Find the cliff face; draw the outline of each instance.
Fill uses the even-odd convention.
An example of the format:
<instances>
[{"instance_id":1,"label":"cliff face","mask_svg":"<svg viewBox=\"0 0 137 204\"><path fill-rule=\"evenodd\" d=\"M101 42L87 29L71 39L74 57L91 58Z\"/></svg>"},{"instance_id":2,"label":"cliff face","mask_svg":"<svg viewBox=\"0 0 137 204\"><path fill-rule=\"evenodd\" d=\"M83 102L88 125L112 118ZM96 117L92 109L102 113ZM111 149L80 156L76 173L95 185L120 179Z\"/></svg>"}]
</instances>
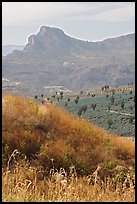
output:
<instances>
[{"instance_id":1,"label":"cliff face","mask_svg":"<svg viewBox=\"0 0 137 204\"><path fill-rule=\"evenodd\" d=\"M32 87L37 84L38 87L42 87L52 85L60 85L72 90L78 91L85 90L90 88L103 86L105 83L111 86L120 85L127 85L127 83L134 82L135 70L135 34L130 34L114 38L107 39L103 41L97 42L90 42L86 41L78 40L69 36L64 33L61 29L52 27L42 26L39 31L36 35L32 35L28 38L28 42L22 51L14 51L10 54L3 58L3 68L2 73L4 78L7 78L11 80L16 80L20 81L25 84L31 83Z\"/></svg>"},{"instance_id":2,"label":"cliff face","mask_svg":"<svg viewBox=\"0 0 137 204\"><path fill-rule=\"evenodd\" d=\"M27 52L34 51L39 52L42 54L47 55L52 54L56 56L61 55L71 55L72 52L78 52L83 49L85 52L91 47L92 50L91 44L95 44L90 42L90 43L75 39L66 35L61 29L51 27L43 26L42 26L37 34L38 35L31 35L28 39L28 44L25 46L24 51Z\"/></svg>"}]
</instances>

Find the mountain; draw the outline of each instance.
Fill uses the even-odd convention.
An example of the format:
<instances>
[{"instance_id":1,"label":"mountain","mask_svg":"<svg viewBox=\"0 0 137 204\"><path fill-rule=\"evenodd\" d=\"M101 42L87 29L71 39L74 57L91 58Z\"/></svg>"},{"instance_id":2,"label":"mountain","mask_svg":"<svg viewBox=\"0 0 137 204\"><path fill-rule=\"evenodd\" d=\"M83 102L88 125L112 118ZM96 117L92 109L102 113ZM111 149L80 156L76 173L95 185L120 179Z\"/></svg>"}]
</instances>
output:
<instances>
[{"instance_id":1,"label":"mountain","mask_svg":"<svg viewBox=\"0 0 137 204\"><path fill-rule=\"evenodd\" d=\"M3 58L2 63L3 68L2 71L2 77L7 79L11 81L19 81L22 85L26 92L34 92L38 89L44 89L45 86L62 86L73 91L77 91L100 87L106 84L113 86L126 85L131 82L135 82L135 34L129 34L122 36L107 39L103 41L93 42L79 40L71 37L65 34L61 29L47 26L42 26L39 31L36 35L32 35L28 37L28 42L22 51L15 50L10 54Z\"/></svg>"},{"instance_id":2,"label":"mountain","mask_svg":"<svg viewBox=\"0 0 137 204\"><path fill-rule=\"evenodd\" d=\"M2 48L2 55L5 56L10 53L12 53L13 50L23 50L24 46L22 45L3 45Z\"/></svg>"}]
</instances>

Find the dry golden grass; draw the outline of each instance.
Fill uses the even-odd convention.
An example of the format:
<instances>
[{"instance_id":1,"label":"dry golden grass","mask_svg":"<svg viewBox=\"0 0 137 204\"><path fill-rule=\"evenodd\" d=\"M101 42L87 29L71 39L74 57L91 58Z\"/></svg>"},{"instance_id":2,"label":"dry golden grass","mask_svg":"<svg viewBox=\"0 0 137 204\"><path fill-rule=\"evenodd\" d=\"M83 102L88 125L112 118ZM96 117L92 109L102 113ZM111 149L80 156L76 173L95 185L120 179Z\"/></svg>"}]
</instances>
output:
<instances>
[{"instance_id":1,"label":"dry golden grass","mask_svg":"<svg viewBox=\"0 0 137 204\"><path fill-rule=\"evenodd\" d=\"M91 124L86 121L50 104L46 106L36 104L33 100L20 97L14 97L9 94L3 96L2 101L2 152L3 172L2 176L3 196L3 201L84 201L134 201L134 192L132 188L125 189L124 192L119 194L118 191L113 192L109 190L100 190L100 187L88 185L85 181L86 176L92 173L96 169L98 164L105 166L110 169L118 164L127 167L131 166L134 167L134 160L135 154L134 143L131 141L125 140L116 136L113 136L103 129ZM67 174L70 170L70 167L75 166L77 174L75 180L71 175L67 180L67 186L63 187L51 178L56 177L53 175L48 178L44 176L42 180L37 179L39 168L41 167L43 171L49 173L53 167L53 163L55 168L59 173L61 166ZM11 154L16 150L20 153L17 162L15 162L14 154ZM22 157L27 159L21 164Z\"/></svg>"},{"instance_id":2,"label":"dry golden grass","mask_svg":"<svg viewBox=\"0 0 137 204\"><path fill-rule=\"evenodd\" d=\"M2 201L5 202L60 202L119 202L135 202L135 190L132 181L129 188L121 188L121 183L117 181L116 189L112 191L112 181L110 178L102 183L102 187L100 184L90 185L87 182L87 177L83 176L83 177L79 176L78 178L75 168L72 167L68 173L61 167L59 171L53 167L50 171L49 175L42 180L40 174L44 173L37 167L30 166L29 161L23 160L19 162L14 161L16 164L14 168L11 171L8 165L6 171L3 171L2 176ZM15 151L12 155L15 159L17 151Z\"/></svg>"}]
</instances>

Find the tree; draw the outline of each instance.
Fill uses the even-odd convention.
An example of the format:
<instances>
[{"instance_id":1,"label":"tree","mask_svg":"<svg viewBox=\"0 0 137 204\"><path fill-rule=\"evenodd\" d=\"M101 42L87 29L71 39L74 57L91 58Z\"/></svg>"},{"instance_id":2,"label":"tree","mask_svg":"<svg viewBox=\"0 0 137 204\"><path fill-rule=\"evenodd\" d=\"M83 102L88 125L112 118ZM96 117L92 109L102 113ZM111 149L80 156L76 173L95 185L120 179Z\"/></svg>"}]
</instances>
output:
<instances>
[{"instance_id":1,"label":"tree","mask_svg":"<svg viewBox=\"0 0 137 204\"><path fill-rule=\"evenodd\" d=\"M61 101L63 98L63 93L60 97Z\"/></svg>"},{"instance_id":2,"label":"tree","mask_svg":"<svg viewBox=\"0 0 137 204\"><path fill-rule=\"evenodd\" d=\"M114 96L112 96L111 99L111 104L113 105L115 100Z\"/></svg>"},{"instance_id":3,"label":"tree","mask_svg":"<svg viewBox=\"0 0 137 204\"><path fill-rule=\"evenodd\" d=\"M103 91L105 87L103 86L101 87L102 91Z\"/></svg>"},{"instance_id":4,"label":"tree","mask_svg":"<svg viewBox=\"0 0 137 204\"><path fill-rule=\"evenodd\" d=\"M60 94L60 96L64 97L63 96L63 91L61 91Z\"/></svg>"},{"instance_id":5,"label":"tree","mask_svg":"<svg viewBox=\"0 0 137 204\"><path fill-rule=\"evenodd\" d=\"M90 92L89 93L88 91L87 96L90 96Z\"/></svg>"},{"instance_id":6,"label":"tree","mask_svg":"<svg viewBox=\"0 0 137 204\"><path fill-rule=\"evenodd\" d=\"M110 130L110 128L113 123L112 119L110 117L107 121L109 128Z\"/></svg>"},{"instance_id":7,"label":"tree","mask_svg":"<svg viewBox=\"0 0 137 204\"><path fill-rule=\"evenodd\" d=\"M82 110L80 108L78 111L78 116L80 117L82 113Z\"/></svg>"},{"instance_id":8,"label":"tree","mask_svg":"<svg viewBox=\"0 0 137 204\"><path fill-rule=\"evenodd\" d=\"M80 91L80 94L83 94L83 91Z\"/></svg>"},{"instance_id":9,"label":"tree","mask_svg":"<svg viewBox=\"0 0 137 204\"><path fill-rule=\"evenodd\" d=\"M75 100L75 104L77 104L79 100L77 97Z\"/></svg>"},{"instance_id":10,"label":"tree","mask_svg":"<svg viewBox=\"0 0 137 204\"><path fill-rule=\"evenodd\" d=\"M92 104L91 106L94 111L96 107L96 104Z\"/></svg>"},{"instance_id":11,"label":"tree","mask_svg":"<svg viewBox=\"0 0 137 204\"><path fill-rule=\"evenodd\" d=\"M121 108L124 109L124 101L122 101L121 104Z\"/></svg>"},{"instance_id":12,"label":"tree","mask_svg":"<svg viewBox=\"0 0 137 204\"><path fill-rule=\"evenodd\" d=\"M38 99L38 95L35 95L34 98L37 99Z\"/></svg>"},{"instance_id":13,"label":"tree","mask_svg":"<svg viewBox=\"0 0 137 204\"><path fill-rule=\"evenodd\" d=\"M106 90L110 89L109 88L108 84L107 86L106 84L104 88L106 89L104 90Z\"/></svg>"},{"instance_id":14,"label":"tree","mask_svg":"<svg viewBox=\"0 0 137 204\"><path fill-rule=\"evenodd\" d=\"M108 110L112 109L111 108L110 104L109 106L108 104Z\"/></svg>"},{"instance_id":15,"label":"tree","mask_svg":"<svg viewBox=\"0 0 137 204\"><path fill-rule=\"evenodd\" d=\"M112 89L112 94L115 94L115 89Z\"/></svg>"},{"instance_id":16,"label":"tree","mask_svg":"<svg viewBox=\"0 0 137 204\"><path fill-rule=\"evenodd\" d=\"M87 108L87 105L84 105L80 107L78 111L78 116L81 116L81 114L86 112Z\"/></svg>"},{"instance_id":17,"label":"tree","mask_svg":"<svg viewBox=\"0 0 137 204\"><path fill-rule=\"evenodd\" d=\"M129 123L133 123L134 119L134 116L129 116Z\"/></svg>"},{"instance_id":18,"label":"tree","mask_svg":"<svg viewBox=\"0 0 137 204\"><path fill-rule=\"evenodd\" d=\"M55 99L55 97L57 96L53 95L50 97Z\"/></svg>"},{"instance_id":19,"label":"tree","mask_svg":"<svg viewBox=\"0 0 137 204\"><path fill-rule=\"evenodd\" d=\"M133 110L133 106L131 105L130 104L129 109L132 111Z\"/></svg>"}]
</instances>

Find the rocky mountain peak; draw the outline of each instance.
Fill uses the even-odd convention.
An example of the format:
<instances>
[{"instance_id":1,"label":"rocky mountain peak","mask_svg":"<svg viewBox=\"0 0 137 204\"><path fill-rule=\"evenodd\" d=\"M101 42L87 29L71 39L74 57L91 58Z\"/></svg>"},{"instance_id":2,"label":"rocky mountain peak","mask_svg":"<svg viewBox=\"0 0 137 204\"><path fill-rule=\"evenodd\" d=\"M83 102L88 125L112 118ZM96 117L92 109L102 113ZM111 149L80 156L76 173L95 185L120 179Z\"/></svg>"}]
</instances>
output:
<instances>
[{"instance_id":1,"label":"rocky mountain peak","mask_svg":"<svg viewBox=\"0 0 137 204\"><path fill-rule=\"evenodd\" d=\"M35 36L34 34L28 37L28 42L24 49L25 52L35 51L39 52L52 51L53 53L53 49L56 53L57 49L61 50L67 42L70 37L66 35L65 34L61 29L52 27L44 26L42 26L37 34Z\"/></svg>"},{"instance_id":2,"label":"rocky mountain peak","mask_svg":"<svg viewBox=\"0 0 137 204\"><path fill-rule=\"evenodd\" d=\"M59 35L64 34L64 31L58 28L46 26L41 26L39 33L40 35L51 34L61 34Z\"/></svg>"}]
</instances>

